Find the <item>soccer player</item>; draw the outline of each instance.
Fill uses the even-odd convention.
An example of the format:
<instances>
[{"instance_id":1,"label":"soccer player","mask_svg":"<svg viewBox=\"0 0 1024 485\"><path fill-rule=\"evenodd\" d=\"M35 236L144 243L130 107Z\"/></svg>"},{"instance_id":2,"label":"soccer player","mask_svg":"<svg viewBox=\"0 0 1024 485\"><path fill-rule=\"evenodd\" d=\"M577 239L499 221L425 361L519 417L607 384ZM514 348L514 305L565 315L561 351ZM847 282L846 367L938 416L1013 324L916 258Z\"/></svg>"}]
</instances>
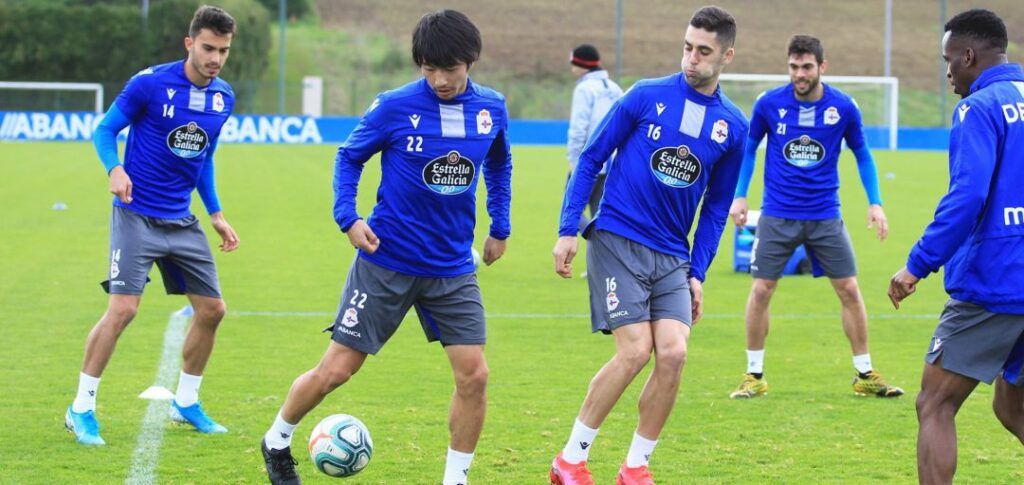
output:
<instances>
[{"instance_id":1,"label":"soccer player","mask_svg":"<svg viewBox=\"0 0 1024 485\"><path fill-rule=\"evenodd\" d=\"M639 421L626 459L618 471L616 484L653 484L648 463L662 429L674 405L686 356L690 326L700 320L703 309L702 281L718 247L739 172L748 125L741 111L722 93L717 82L721 71L733 59L736 24L730 13L712 5L695 11L685 33L681 72L666 77L639 81L614 105L583 152L569 185L561 215L558 239L553 251L555 272L566 279L572 276L571 262L577 251L578 220L602 165L616 149L619 153L609 167L606 190L598 215L583 233L590 245L587 252L592 330L615 335L616 353L594 377L564 449L554 458L550 473L551 483L570 485L595 483L585 464L599 428L628 385L647 364L653 351L656 364L639 398ZM691 245L687 238L700 205L700 219Z\"/></svg>"},{"instance_id":2,"label":"soccer player","mask_svg":"<svg viewBox=\"0 0 1024 485\"><path fill-rule=\"evenodd\" d=\"M990 10L974 9L957 14L945 24L941 49L953 90L963 98L953 110L949 152L949 191L939 202L934 218L910 252L906 265L891 278L889 294L894 306L916 291L917 282L945 266L945 287L949 297L926 353L921 388L916 404L919 426L917 451L919 480L923 484L952 484L957 458L955 414L980 381L995 385L993 408L998 420L1024 444L1024 224L1024 85L1024 73L1020 65L1007 62L1008 33L1002 20Z\"/></svg>"},{"instance_id":3,"label":"soccer player","mask_svg":"<svg viewBox=\"0 0 1024 485\"><path fill-rule=\"evenodd\" d=\"M167 294L186 294L195 313L184 342L182 371L170 413L172 420L189 423L202 433L223 433L228 430L207 417L197 398L203 372L214 345L215 332L226 311L221 294L214 261L204 232L189 208L193 189L198 191L222 242L220 249L228 253L238 247L239 239L222 212L215 187L213 157L221 129L234 107L234 94L229 84L217 77L227 59L235 29L235 19L218 7L202 6L194 13L184 45L188 53L187 59L145 69L131 78L97 127L93 142L109 177L110 192L114 194L110 231L110 277L101 284L109 294L107 311L88 335L77 395L66 413L65 424L80 444L103 445L95 412L97 391L101 375L113 353L118 338L135 315L153 263L158 263ZM117 153L117 133L130 125L123 166Z\"/></svg>"},{"instance_id":4,"label":"soccer player","mask_svg":"<svg viewBox=\"0 0 1024 485\"><path fill-rule=\"evenodd\" d=\"M577 164L583 148L613 104L622 96L622 89L608 77L608 72L601 67L600 55L596 47L589 44L581 44L572 51L570 57L571 71L577 79L573 93L568 135L568 156L570 177ZM582 215L580 221L580 230L586 227L596 212L603 193L604 183L606 176L606 167L601 168L588 200L590 217Z\"/></svg>"},{"instance_id":5,"label":"soccer player","mask_svg":"<svg viewBox=\"0 0 1024 485\"><path fill-rule=\"evenodd\" d=\"M852 349L854 369L853 390L860 395L894 397L904 394L900 388L889 385L873 367L869 353L866 309L858 286L853 247L840 213L838 163L843 139L855 155L861 181L866 191L869 204L867 219L869 229L876 225L879 240L886 239L888 227L879 191L875 165L863 135L860 111L853 99L838 89L820 81L827 67L821 42L813 36L797 35L790 40L788 51L790 83L763 93L754 104L740 179L730 213L737 227L746 225L748 211L747 192L754 169L757 148L762 138L768 136L765 161L764 196L750 263L753 282L746 308L747 373L730 398L752 398L767 394L768 387L763 368L766 339L769 327L769 305L785 266L796 248L803 243L811 256L816 276L827 275L842 305L841 322Z\"/></svg>"},{"instance_id":6,"label":"soccer player","mask_svg":"<svg viewBox=\"0 0 1024 485\"><path fill-rule=\"evenodd\" d=\"M465 484L484 419L488 370L484 357L485 318L471 250L474 234L478 175L482 170L487 189L487 209L492 221L484 246L483 263L490 265L503 255L510 232L511 156L507 130L508 115L503 95L471 81L468 74L481 52L480 32L464 14L453 10L442 10L424 15L414 29L411 54L423 78L378 96L337 153L334 180L335 199L334 218L358 253L348 273L330 343L318 365L296 379L272 426L264 437L262 449L271 483L281 484L299 483L289 445L296 425L330 392L347 381L363 364L369 354L377 353L398 327L411 306L415 309L428 341L439 341L448 355L456 383L448 421L451 437L443 480L444 485ZM356 211L357 186L365 161L380 151L382 178L372 215L365 222Z\"/></svg>"}]
</instances>

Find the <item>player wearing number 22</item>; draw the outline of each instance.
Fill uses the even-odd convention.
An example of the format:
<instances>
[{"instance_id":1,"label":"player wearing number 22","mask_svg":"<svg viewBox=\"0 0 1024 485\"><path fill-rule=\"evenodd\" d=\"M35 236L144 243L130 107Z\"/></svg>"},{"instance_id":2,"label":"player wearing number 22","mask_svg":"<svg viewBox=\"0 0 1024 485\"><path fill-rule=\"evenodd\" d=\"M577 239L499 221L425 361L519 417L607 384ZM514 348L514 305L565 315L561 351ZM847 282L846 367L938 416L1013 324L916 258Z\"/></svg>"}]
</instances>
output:
<instances>
[{"instance_id":1,"label":"player wearing number 22","mask_svg":"<svg viewBox=\"0 0 1024 485\"><path fill-rule=\"evenodd\" d=\"M372 103L353 132L337 151L334 179L334 218L358 252L347 277L331 342L319 365L296 379L276 421L266 435L263 449L272 483L297 483L288 450L295 425L329 393L357 372L369 354L375 354L394 333L410 308L414 307L428 341L439 341L444 347L454 372L456 390L450 415L451 439L443 484L465 484L486 411L485 389L488 373L483 351L486 335L484 312L471 249L476 221L476 189L481 171L487 188L487 209L492 221L482 256L488 266L502 256L510 233L511 159L504 96L471 80L467 73L480 54L480 33L465 15L448 9L424 15L413 33L413 59L424 77L402 87L380 94ZM371 217L364 221L356 211L357 185L365 163L379 151L382 175Z\"/></svg>"},{"instance_id":2,"label":"player wearing number 22","mask_svg":"<svg viewBox=\"0 0 1024 485\"><path fill-rule=\"evenodd\" d=\"M637 82L611 109L583 151L569 185L561 215L559 238L554 250L556 272L565 278L572 275L571 261L577 250L578 221L598 172L614 151L619 153L608 169L605 194L593 222L583 231L588 240L587 265L593 331L614 334L617 354L594 376L566 447L553 461L550 478L556 484L593 484L585 463L598 428L629 384L655 354L655 367L639 398L639 421L629 453L616 479L619 484L653 484L647 465L660 431L673 408L685 359L690 326L699 320L702 310L702 283L718 247L738 178L749 125L741 112L718 88L719 73L732 58L736 27L732 16L718 7L705 7L694 14L685 35L682 72L670 76ZM700 206L700 219L691 245L687 238Z\"/></svg>"}]
</instances>

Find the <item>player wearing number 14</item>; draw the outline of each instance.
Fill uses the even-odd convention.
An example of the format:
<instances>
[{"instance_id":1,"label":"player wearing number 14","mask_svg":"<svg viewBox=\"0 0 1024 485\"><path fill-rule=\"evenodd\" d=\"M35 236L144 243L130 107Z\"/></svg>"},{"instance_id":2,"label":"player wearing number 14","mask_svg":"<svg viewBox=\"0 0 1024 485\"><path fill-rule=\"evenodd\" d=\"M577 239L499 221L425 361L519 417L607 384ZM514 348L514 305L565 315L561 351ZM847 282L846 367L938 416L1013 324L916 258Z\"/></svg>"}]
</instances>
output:
<instances>
[{"instance_id":1,"label":"player wearing number 14","mask_svg":"<svg viewBox=\"0 0 1024 485\"><path fill-rule=\"evenodd\" d=\"M465 15L448 9L424 15L413 33L413 59L424 77L397 89L380 94L372 103L353 132L338 150L334 179L335 199L334 218L358 253L349 270L330 345L318 366L296 379L262 447L272 483L299 483L290 452L291 436L298 422L334 389L347 381L362 365L368 354L376 354L396 330L410 308L414 306L428 341L441 341L454 372L456 389L450 415L451 438L443 481L445 485L465 484L485 414L488 371L483 352L486 335L484 312L471 248L474 236L477 185L481 171L487 188L487 209L492 221L482 260L489 265L502 256L510 231L511 157L507 132L507 112L503 95L473 82L467 74L481 52L480 33ZM363 164L380 151L382 178L372 215L365 222L356 211L356 192Z\"/></svg>"}]
</instances>

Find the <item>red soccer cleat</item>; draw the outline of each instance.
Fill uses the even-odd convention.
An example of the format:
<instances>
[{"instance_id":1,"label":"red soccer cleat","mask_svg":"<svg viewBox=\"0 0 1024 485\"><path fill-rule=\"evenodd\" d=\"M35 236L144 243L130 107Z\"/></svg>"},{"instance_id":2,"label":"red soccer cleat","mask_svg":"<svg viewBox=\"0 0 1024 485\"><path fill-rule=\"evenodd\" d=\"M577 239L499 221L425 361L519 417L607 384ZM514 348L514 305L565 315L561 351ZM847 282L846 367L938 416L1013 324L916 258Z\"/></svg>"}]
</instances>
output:
<instances>
[{"instance_id":1,"label":"red soccer cleat","mask_svg":"<svg viewBox=\"0 0 1024 485\"><path fill-rule=\"evenodd\" d=\"M553 460L551 469L549 473L549 477L551 485L595 485L590 472L586 466L586 460L576 464L570 464L562 458L561 451Z\"/></svg>"},{"instance_id":2,"label":"red soccer cleat","mask_svg":"<svg viewBox=\"0 0 1024 485\"><path fill-rule=\"evenodd\" d=\"M624 463L620 468L616 478L616 485L655 485L653 477L647 465L633 468L628 466Z\"/></svg>"}]
</instances>

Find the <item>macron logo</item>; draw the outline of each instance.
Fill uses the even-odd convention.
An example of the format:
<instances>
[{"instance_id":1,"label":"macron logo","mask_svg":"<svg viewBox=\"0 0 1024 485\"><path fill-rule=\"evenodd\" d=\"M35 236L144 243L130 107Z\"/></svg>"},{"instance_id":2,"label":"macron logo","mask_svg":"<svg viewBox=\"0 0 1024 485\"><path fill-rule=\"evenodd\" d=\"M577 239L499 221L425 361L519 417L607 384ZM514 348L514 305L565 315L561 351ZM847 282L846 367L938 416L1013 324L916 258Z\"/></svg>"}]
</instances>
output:
<instances>
[{"instance_id":1,"label":"macron logo","mask_svg":"<svg viewBox=\"0 0 1024 485\"><path fill-rule=\"evenodd\" d=\"M781 109L778 109L779 119L784 118L787 112L787 110L783 108L779 108Z\"/></svg>"},{"instance_id":2,"label":"macron logo","mask_svg":"<svg viewBox=\"0 0 1024 485\"><path fill-rule=\"evenodd\" d=\"M1004 207L1004 225L1008 226L1024 224L1024 207Z\"/></svg>"},{"instance_id":3,"label":"macron logo","mask_svg":"<svg viewBox=\"0 0 1024 485\"><path fill-rule=\"evenodd\" d=\"M580 442L580 445L583 450L586 450L590 445L590 443L586 442Z\"/></svg>"},{"instance_id":4,"label":"macron logo","mask_svg":"<svg viewBox=\"0 0 1024 485\"><path fill-rule=\"evenodd\" d=\"M414 115L409 115L409 118L415 130L416 129L417 129L421 118L419 114L412 114Z\"/></svg>"},{"instance_id":5,"label":"macron logo","mask_svg":"<svg viewBox=\"0 0 1024 485\"><path fill-rule=\"evenodd\" d=\"M656 107L657 114L660 116L666 108L666 105L660 102L658 102L655 107Z\"/></svg>"},{"instance_id":6,"label":"macron logo","mask_svg":"<svg viewBox=\"0 0 1024 485\"><path fill-rule=\"evenodd\" d=\"M970 108L970 106L966 104L959 106L958 113L960 122L964 121L966 115Z\"/></svg>"}]
</instances>

